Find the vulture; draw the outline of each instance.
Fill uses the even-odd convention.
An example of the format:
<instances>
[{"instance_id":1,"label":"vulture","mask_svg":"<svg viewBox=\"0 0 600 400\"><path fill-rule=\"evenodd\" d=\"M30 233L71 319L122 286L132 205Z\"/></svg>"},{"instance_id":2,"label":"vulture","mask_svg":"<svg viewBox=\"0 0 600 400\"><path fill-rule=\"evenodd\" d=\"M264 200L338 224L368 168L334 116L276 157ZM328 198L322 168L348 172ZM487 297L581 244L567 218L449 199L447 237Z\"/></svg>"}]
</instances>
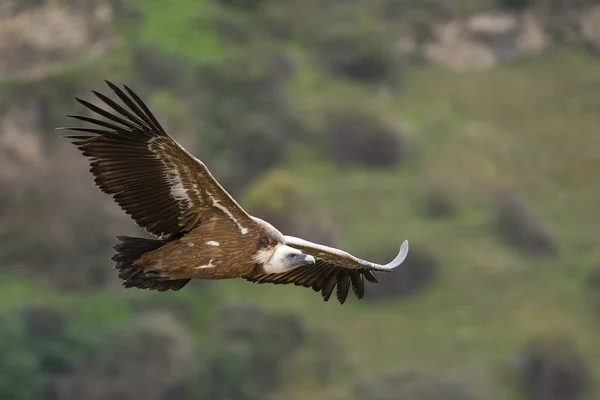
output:
<instances>
[{"instance_id":1,"label":"vulture","mask_svg":"<svg viewBox=\"0 0 600 400\"><path fill-rule=\"evenodd\" d=\"M77 134L66 136L88 160L96 184L102 192L112 195L115 202L141 227L155 237L149 238L118 236L113 261L123 286L161 291L180 290L192 279L224 279L241 278L254 283L293 284L320 292L324 301L328 301L335 290L337 300L342 304L346 301L350 288L358 299L364 298L365 281L378 282L376 271L389 272L400 266L408 254L408 241L403 242L397 255L391 262L383 265L361 259L341 250L283 234L269 223L247 213L215 179L204 163L188 152L167 133L141 98L125 84L122 88L105 81L116 97L112 99L96 91L91 91L104 105L104 109L77 97L76 101L101 118L79 115L67 116L90 125L82 127L62 127Z\"/></svg>"}]
</instances>

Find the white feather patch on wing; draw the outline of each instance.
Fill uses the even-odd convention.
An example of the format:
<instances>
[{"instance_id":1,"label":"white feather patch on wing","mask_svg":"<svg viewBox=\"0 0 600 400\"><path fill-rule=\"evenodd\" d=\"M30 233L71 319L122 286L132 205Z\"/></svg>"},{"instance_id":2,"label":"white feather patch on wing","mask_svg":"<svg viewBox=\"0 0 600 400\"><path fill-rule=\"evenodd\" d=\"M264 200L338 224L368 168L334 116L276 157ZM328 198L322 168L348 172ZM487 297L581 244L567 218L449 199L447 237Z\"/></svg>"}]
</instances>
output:
<instances>
[{"instance_id":1,"label":"white feather patch on wing","mask_svg":"<svg viewBox=\"0 0 600 400\"><path fill-rule=\"evenodd\" d=\"M206 191L207 195L210 197L213 202L213 206L217 207L218 208L230 218L238 227L243 235L247 234L248 230L248 229L242 226L239 222L234 216L232 212L222 205L220 204L220 200L214 198L210 192Z\"/></svg>"},{"instance_id":2,"label":"white feather patch on wing","mask_svg":"<svg viewBox=\"0 0 600 400\"><path fill-rule=\"evenodd\" d=\"M216 265L213 265L212 262L213 260L211 260L210 259L209 264L205 265L202 265L195 268L197 269L201 269L212 268Z\"/></svg>"},{"instance_id":3,"label":"white feather patch on wing","mask_svg":"<svg viewBox=\"0 0 600 400\"><path fill-rule=\"evenodd\" d=\"M185 189L182 184L178 172L176 171L170 171L167 175L168 180L171 185L170 192L173 197L178 200L187 202L189 205L190 200Z\"/></svg>"},{"instance_id":4,"label":"white feather patch on wing","mask_svg":"<svg viewBox=\"0 0 600 400\"><path fill-rule=\"evenodd\" d=\"M169 162L163 157L162 158L157 150L160 149L166 155L164 144L160 141L161 137L152 137L148 142L148 149L152 151L168 170L166 177L169 183L171 196L176 200L185 202L189 208L191 206L192 202L183 183L181 176L177 168L173 163Z\"/></svg>"},{"instance_id":5,"label":"white feather patch on wing","mask_svg":"<svg viewBox=\"0 0 600 400\"><path fill-rule=\"evenodd\" d=\"M207 241L206 243L207 245L216 246L220 246L220 243L215 241L210 240L212 241Z\"/></svg>"}]
</instances>

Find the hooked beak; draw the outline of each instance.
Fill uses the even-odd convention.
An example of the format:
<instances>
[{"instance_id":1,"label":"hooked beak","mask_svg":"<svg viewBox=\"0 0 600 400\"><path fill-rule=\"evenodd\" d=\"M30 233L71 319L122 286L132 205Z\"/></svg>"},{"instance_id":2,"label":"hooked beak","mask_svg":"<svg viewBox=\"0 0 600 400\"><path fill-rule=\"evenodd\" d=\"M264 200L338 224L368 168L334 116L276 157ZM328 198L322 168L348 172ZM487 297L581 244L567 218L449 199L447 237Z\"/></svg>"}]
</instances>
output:
<instances>
[{"instance_id":1,"label":"hooked beak","mask_svg":"<svg viewBox=\"0 0 600 400\"><path fill-rule=\"evenodd\" d=\"M304 265L315 265L316 261L314 257L311 255L305 254L304 263Z\"/></svg>"}]
</instances>

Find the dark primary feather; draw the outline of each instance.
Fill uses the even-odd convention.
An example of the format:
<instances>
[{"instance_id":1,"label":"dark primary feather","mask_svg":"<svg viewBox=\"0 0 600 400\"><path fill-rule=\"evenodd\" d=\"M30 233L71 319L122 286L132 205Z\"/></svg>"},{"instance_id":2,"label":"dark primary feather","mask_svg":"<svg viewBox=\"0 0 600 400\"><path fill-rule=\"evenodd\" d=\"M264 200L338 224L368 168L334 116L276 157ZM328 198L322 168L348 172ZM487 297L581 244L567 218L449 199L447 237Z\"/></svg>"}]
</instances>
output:
<instances>
[{"instance_id":1,"label":"dark primary feather","mask_svg":"<svg viewBox=\"0 0 600 400\"><path fill-rule=\"evenodd\" d=\"M311 266L303 266L282 274L262 274L246 277L244 278L250 282L259 283L286 284L292 284L312 289L317 292L321 292L324 301L328 301L336 288L336 297L340 304L344 304L348 296L350 287L357 298L360 299L364 296L365 287L364 282L365 277L369 282L377 282L377 278L372 271L365 269L348 269L328 263L321 259L317 259L316 264Z\"/></svg>"},{"instance_id":2,"label":"dark primary feather","mask_svg":"<svg viewBox=\"0 0 600 400\"><path fill-rule=\"evenodd\" d=\"M148 108L135 92L126 86L124 91L107 81L107 85L122 102L124 106L98 92L92 91L111 111L103 109L84 100L76 98L79 103L94 113L107 119L102 120L87 116L72 115L68 117L93 125L90 127L79 127L61 128L90 134L66 136L90 159L91 171L99 188L104 192L112 195L121 208L134 219L136 223L154 235L172 238L184 234L215 213L223 213L222 209L213 207L213 197L207 196L206 190L240 222L248 222L250 218L214 179L204 164L189 154L168 135Z\"/></svg>"}]
</instances>

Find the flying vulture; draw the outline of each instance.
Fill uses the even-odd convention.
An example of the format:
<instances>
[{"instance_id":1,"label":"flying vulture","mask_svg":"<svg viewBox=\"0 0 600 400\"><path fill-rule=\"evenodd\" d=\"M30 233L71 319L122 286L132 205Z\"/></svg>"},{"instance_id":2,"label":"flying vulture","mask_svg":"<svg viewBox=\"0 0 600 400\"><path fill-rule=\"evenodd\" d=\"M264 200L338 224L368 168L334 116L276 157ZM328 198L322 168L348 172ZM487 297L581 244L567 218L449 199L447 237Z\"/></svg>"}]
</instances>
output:
<instances>
[{"instance_id":1,"label":"flying vulture","mask_svg":"<svg viewBox=\"0 0 600 400\"><path fill-rule=\"evenodd\" d=\"M191 155L166 132L139 96L125 85L122 89L107 81L108 86L121 101L121 105L101 93L92 91L111 110L108 111L79 98L75 98L79 103L105 119L73 115L69 117L91 124L91 127L77 127L59 128L85 133L66 136L90 161L91 171L100 190L111 195L118 204L138 225L154 235L156 239L119 236L112 259L124 286L162 291L179 290L192 279L219 279L242 278L255 283L292 284L311 288L328 301L334 290L340 304L344 303L351 288L358 299L364 296L364 280L378 282L375 271L390 271L401 265L408 253L408 241L403 242L397 255L390 263L383 265L360 259L344 251L283 234L267 222L248 214L215 179L203 162Z\"/></svg>"}]
</instances>

